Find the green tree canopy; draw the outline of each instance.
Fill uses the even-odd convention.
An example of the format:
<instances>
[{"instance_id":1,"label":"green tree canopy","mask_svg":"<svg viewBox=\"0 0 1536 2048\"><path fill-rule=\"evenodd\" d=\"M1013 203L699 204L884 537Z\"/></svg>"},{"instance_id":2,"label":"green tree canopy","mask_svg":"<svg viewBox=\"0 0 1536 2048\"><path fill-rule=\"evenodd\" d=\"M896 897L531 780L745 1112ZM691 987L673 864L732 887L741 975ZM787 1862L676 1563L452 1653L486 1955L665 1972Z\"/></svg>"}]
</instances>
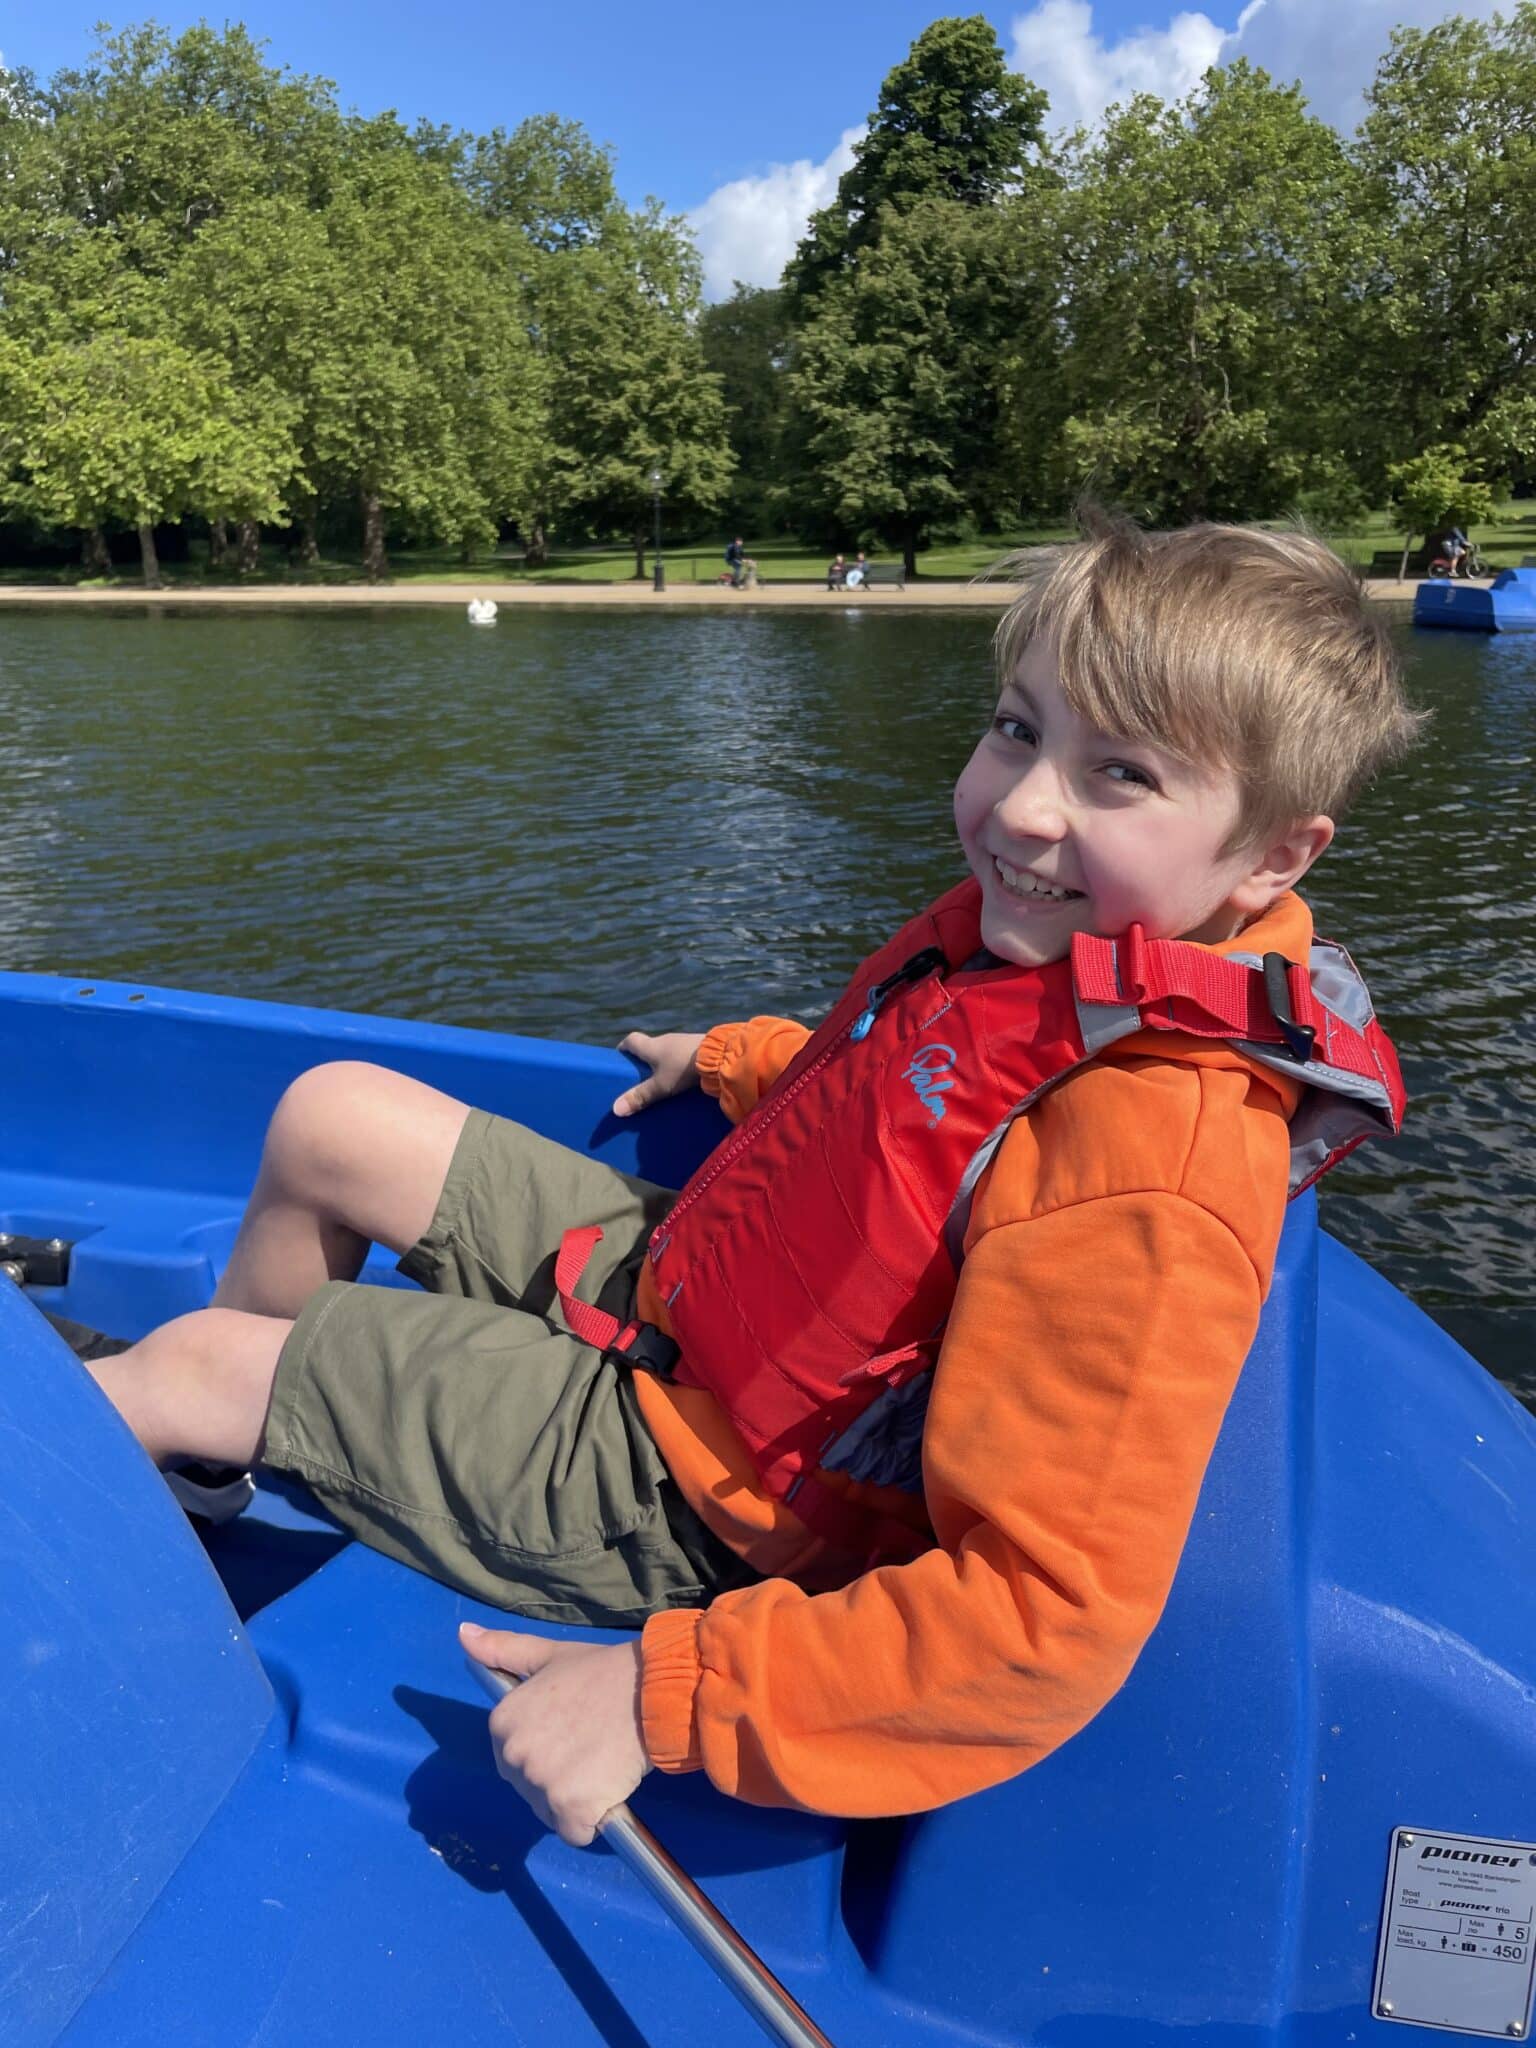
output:
<instances>
[{"instance_id":1,"label":"green tree canopy","mask_svg":"<svg viewBox=\"0 0 1536 2048\"><path fill-rule=\"evenodd\" d=\"M1014 299L1009 246L998 212L935 197L883 212L877 232L855 268L828 283L798 337L789 386L803 433L796 486L802 505L835 541L878 537L901 548L908 575L916 572L915 555L934 529L952 527L969 513L995 517L1010 490L997 471L999 444L994 376Z\"/></svg>"},{"instance_id":2,"label":"green tree canopy","mask_svg":"<svg viewBox=\"0 0 1536 2048\"><path fill-rule=\"evenodd\" d=\"M1063 495L1088 487L1155 521L1272 515L1333 473L1355 254L1352 174L1337 134L1307 113L1298 89L1276 87L1263 72L1240 63L1217 71L1176 108L1142 95L1109 116L1100 135L1077 145L1056 210L1064 415L1058 440Z\"/></svg>"},{"instance_id":3,"label":"green tree canopy","mask_svg":"<svg viewBox=\"0 0 1536 2048\"><path fill-rule=\"evenodd\" d=\"M784 449L789 327L783 292L738 284L730 298L703 308L697 322L702 361L719 379L736 467L727 510L730 524L755 532L765 532L781 520L783 507L774 498Z\"/></svg>"},{"instance_id":4,"label":"green tree canopy","mask_svg":"<svg viewBox=\"0 0 1536 2048\"><path fill-rule=\"evenodd\" d=\"M367 572L383 573L386 514L397 512L417 534L467 544L494 538L500 522L526 505L539 427L542 384L508 229L478 213L444 166L421 155L393 117L351 124L346 155L322 218L327 248L311 300L313 353L306 372L306 433L312 477L334 492L354 492L361 511Z\"/></svg>"},{"instance_id":5,"label":"green tree canopy","mask_svg":"<svg viewBox=\"0 0 1536 2048\"><path fill-rule=\"evenodd\" d=\"M535 324L548 378L541 453L532 490L535 528L540 532L554 520L593 533L625 532L635 544L637 575L643 575L653 499L652 473L659 473L668 516L706 513L721 506L733 466L719 381L706 367L696 326L702 286L697 253L679 225L654 203L640 211L609 207L594 238L551 259L536 271Z\"/></svg>"},{"instance_id":6,"label":"green tree canopy","mask_svg":"<svg viewBox=\"0 0 1536 2048\"><path fill-rule=\"evenodd\" d=\"M114 521L138 530L147 583L159 581L152 528L191 509L240 508L261 519L279 516L281 480L291 460L281 423L255 416L240 402L217 360L192 354L173 341L105 333L75 344L56 344L31 354L11 342L0 343L0 411L7 423L4 446L7 502L43 522L94 530Z\"/></svg>"},{"instance_id":7,"label":"green tree canopy","mask_svg":"<svg viewBox=\"0 0 1536 2048\"><path fill-rule=\"evenodd\" d=\"M1367 345L1380 429L1378 451L1463 441L1497 474L1536 459L1536 291L1532 285L1536 227L1536 4L1520 0L1510 16L1479 21L1456 17L1429 28L1397 30L1371 90L1357 155L1374 195L1377 261L1369 281Z\"/></svg>"},{"instance_id":8,"label":"green tree canopy","mask_svg":"<svg viewBox=\"0 0 1536 2048\"><path fill-rule=\"evenodd\" d=\"M1495 499L1489 485L1470 476L1468 451L1461 445L1447 444L1431 447L1407 462L1391 466L1388 475L1393 507L1404 535L1403 563L1399 575L1405 574L1413 533L1423 533L1428 538L1454 523L1464 527L1493 516Z\"/></svg>"},{"instance_id":9,"label":"green tree canopy","mask_svg":"<svg viewBox=\"0 0 1536 2048\"><path fill-rule=\"evenodd\" d=\"M814 216L785 277L796 305L808 302L881 231L882 209L902 209L920 201L941 200L972 208L988 208L1020 183L1032 152L1039 142L1047 100L1042 91L1008 68L994 28L983 15L938 19L915 40L907 57L886 76L876 109L831 205Z\"/></svg>"}]
</instances>

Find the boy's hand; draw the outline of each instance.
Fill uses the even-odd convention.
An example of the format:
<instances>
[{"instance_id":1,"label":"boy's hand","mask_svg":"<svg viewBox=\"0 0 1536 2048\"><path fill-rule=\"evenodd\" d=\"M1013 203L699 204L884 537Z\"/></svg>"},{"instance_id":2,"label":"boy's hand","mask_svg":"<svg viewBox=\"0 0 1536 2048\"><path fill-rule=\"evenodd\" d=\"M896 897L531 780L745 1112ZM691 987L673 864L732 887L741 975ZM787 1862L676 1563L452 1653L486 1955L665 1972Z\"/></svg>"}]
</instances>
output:
<instances>
[{"instance_id":1,"label":"boy's hand","mask_svg":"<svg viewBox=\"0 0 1536 2048\"><path fill-rule=\"evenodd\" d=\"M639 1640L610 1646L554 1642L513 1632L487 1630L466 1622L460 1629L461 1646L478 1662L524 1681L496 1705L488 1720L498 1773L517 1789L544 1824L574 1846L586 1846L609 1811L629 1797L651 1766L643 1741L639 1710L641 1662Z\"/></svg>"},{"instance_id":2,"label":"boy's hand","mask_svg":"<svg viewBox=\"0 0 1536 2048\"><path fill-rule=\"evenodd\" d=\"M674 1032L654 1036L635 1030L620 1041L618 1049L647 1063L653 1070L650 1075L619 1095L612 1106L617 1116L628 1115L698 1083L697 1054L705 1034Z\"/></svg>"}]
</instances>

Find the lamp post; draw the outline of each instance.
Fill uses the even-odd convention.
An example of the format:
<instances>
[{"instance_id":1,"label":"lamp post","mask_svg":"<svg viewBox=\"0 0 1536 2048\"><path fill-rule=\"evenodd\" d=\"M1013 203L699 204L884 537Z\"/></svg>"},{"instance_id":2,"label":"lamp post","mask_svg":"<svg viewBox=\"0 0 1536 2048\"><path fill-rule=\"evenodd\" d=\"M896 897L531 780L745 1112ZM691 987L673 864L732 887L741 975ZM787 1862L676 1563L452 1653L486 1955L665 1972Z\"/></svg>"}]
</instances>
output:
<instances>
[{"instance_id":1,"label":"lamp post","mask_svg":"<svg viewBox=\"0 0 1536 2048\"><path fill-rule=\"evenodd\" d=\"M658 593L665 592L665 572L662 555L661 516L660 511L663 476L659 468L653 468L649 479L653 495L654 525L653 590Z\"/></svg>"}]
</instances>

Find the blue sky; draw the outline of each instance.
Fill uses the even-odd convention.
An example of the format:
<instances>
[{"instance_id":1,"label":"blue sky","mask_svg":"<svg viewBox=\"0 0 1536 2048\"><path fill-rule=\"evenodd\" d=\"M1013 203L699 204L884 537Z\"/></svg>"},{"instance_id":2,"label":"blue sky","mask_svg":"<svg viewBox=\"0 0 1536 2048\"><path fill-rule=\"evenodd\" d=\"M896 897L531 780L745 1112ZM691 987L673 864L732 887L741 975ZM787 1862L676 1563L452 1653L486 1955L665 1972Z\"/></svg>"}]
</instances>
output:
<instances>
[{"instance_id":1,"label":"blue sky","mask_svg":"<svg viewBox=\"0 0 1536 2048\"><path fill-rule=\"evenodd\" d=\"M943 6L896 0L842 10L791 0L763 10L684 0L659 8L592 0L583 7L482 0L432 8L400 0L253 0L229 13L268 41L274 60L336 80L343 103L482 130L548 110L577 120L615 148L621 190L633 201L652 193L692 216L715 293L736 276L771 282L811 206L826 202L884 75ZM1206 65L1242 53L1308 85L1320 110L1347 128L1359 114L1359 93L1395 21L1427 22L1457 9L1433 0L1110 0L1023 0L986 10L1011 61L1047 86L1059 121L1092 120L1110 100L1142 87L1172 96L1191 88ZM45 75L85 57L108 0L0 0L0 59ZM201 18L202 8L161 3L154 15L174 29ZM1493 0L1461 0L1460 12L1486 14ZM150 4L110 16L123 23L150 14Z\"/></svg>"}]
</instances>

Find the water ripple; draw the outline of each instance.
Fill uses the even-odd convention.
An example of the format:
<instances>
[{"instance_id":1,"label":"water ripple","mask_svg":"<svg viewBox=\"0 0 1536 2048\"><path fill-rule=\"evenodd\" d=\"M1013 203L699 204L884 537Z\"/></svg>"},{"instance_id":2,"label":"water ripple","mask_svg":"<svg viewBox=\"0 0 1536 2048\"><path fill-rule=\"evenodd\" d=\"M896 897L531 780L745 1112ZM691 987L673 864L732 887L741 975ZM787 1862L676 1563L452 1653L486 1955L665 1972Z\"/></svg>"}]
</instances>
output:
<instances>
[{"instance_id":1,"label":"water ripple","mask_svg":"<svg viewBox=\"0 0 1536 2048\"><path fill-rule=\"evenodd\" d=\"M768 1010L812 1016L838 991L851 963L958 873L947 791L986 707L986 619L869 611L829 616L509 613L493 634L468 632L458 614L319 612L222 617L0 613L0 958L14 968L72 972L610 1042L631 1025L695 1024ZM1536 1187L1531 1101L1536 1055L1536 817L1528 773L1536 752L1536 646L1427 634L1410 640L1416 694L1435 714L1427 744L1370 794L1315 878L1320 925L1343 934L1370 977L1399 1044L1414 1105L1399 1146L1369 1149L1326 1185L1327 1221L1512 1383L1536 1394L1536 1263L1528 1223Z\"/></svg>"}]
</instances>

